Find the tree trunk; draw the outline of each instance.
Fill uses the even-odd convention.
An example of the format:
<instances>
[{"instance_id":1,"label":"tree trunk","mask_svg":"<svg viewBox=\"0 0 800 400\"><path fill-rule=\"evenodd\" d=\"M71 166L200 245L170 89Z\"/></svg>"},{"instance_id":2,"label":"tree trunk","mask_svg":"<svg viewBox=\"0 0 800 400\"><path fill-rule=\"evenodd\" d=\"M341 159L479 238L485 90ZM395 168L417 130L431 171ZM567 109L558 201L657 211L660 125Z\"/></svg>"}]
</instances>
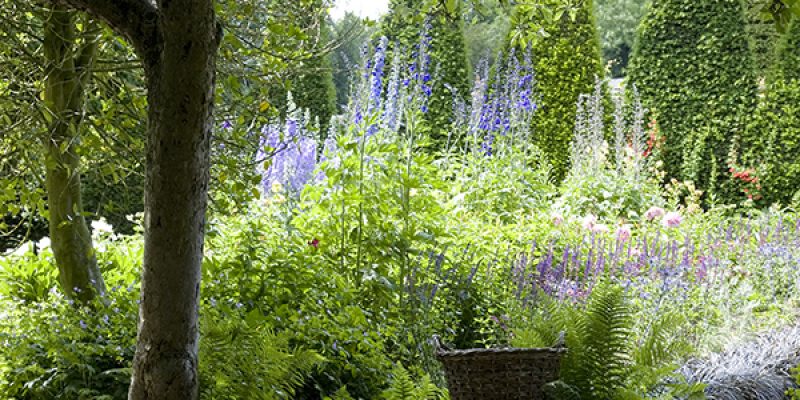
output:
<instances>
[{"instance_id":1,"label":"tree trunk","mask_svg":"<svg viewBox=\"0 0 800 400\"><path fill-rule=\"evenodd\" d=\"M145 244L139 329L129 400L173 399L190 400L198 397L198 314L207 194L209 175L209 145L212 126L215 61L218 43L212 0L165 0L158 2L158 26L160 35L154 45L143 58L147 82L149 119L145 187Z\"/></svg>"},{"instance_id":2,"label":"tree trunk","mask_svg":"<svg viewBox=\"0 0 800 400\"><path fill-rule=\"evenodd\" d=\"M64 3L104 20L132 44L144 65L148 95L148 128L145 185L145 242L137 345L129 394L129 400L193 400L198 398L198 315L205 218L209 173L209 153L214 95L215 60L220 38L214 15L213 0L52 0Z\"/></svg>"},{"instance_id":3,"label":"tree trunk","mask_svg":"<svg viewBox=\"0 0 800 400\"><path fill-rule=\"evenodd\" d=\"M105 290L103 280L98 267L89 230L84 217L81 199L80 158L75 152L80 139L80 124L83 113L84 88L95 55L96 39L85 34L82 46L77 45L73 11L68 11L60 6L53 6L44 22L45 30L44 42L45 56L47 61L45 95L46 112L52 120L48 132L43 141L46 155L46 188L48 199L49 225L51 243L59 273L59 281L63 291L70 297L87 302L97 294L102 296ZM87 25L86 32L92 32L91 28Z\"/></svg>"}]
</instances>

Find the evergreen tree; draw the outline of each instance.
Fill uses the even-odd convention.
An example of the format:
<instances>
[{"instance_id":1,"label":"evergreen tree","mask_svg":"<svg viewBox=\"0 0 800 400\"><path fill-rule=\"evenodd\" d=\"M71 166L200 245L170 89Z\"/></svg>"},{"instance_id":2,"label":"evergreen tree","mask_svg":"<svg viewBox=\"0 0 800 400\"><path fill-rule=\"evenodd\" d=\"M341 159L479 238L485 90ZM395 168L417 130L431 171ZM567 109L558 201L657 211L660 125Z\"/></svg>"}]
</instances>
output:
<instances>
[{"instance_id":1,"label":"evergreen tree","mask_svg":"<svg viewBox=\"0 0 800 400\"><path fill-rule=\"evenodd\" d=\"M795 80L800 80L800 23L795 19L790 25L785 35L782 36L776 46L774 59L775 63L771 72L770 80L773 82L780 80L788 81Z\"/></svg>"},{"instance_id":2,"label":"evergreen tree","mask_svg":"<svg viewBox=\"0 0 800 400\"><path fill-rule=\"evenodd\" d=\"M425 119L432 140L431 148L440 149L457 144L460 138L450 137L450 128L453 117L453 96L467 97L469 89L470 66L467 57L464 38L462 14L460 7L450 10L438 2L426 9L424 0L391 0L389 7L389 13L383 21L381 33L389 39L389 49L391 53L397 49L409 53L413 52L420 39L421 32L425 31L430 37L431 43L430 66L433 76L432 90ZM422 27L426 22L428 27Z\"/></svg>"},{"instance_id":3,"label":"evergreen tree","mask_svg":"<svg viewBox=\"0 0 800 400\"><path fill-rule=\"evenodd\" d=\"M299 68L297 74L291 78L291 90L294 103L301 109L308 109L312 121L318 121L320 138L324 139L327 135L330 119L336 112L336 90L333 79L333 69L331 61L331 55L323 51L317 51ZM316 36L316 48L321 48L331 41L330 23L325 12L312 12L309 21L303 21L303 26L316 26L312 33ZM320 8L324 5L322 1L312 3L312 7Z\"/></svg>"},{"instance_id":4,"label":"evergreen tree","mask_svg":"<svg viewBox=\"0 0 800 400\"><path fill-rule=\"evenodd\" d=\"M728 159L735 138L741 137L746 117L752 114L755 106L756 88L753 63L748 41L743 3L739 0L654 0L640 27L637 44L628 74L629 79L637 85L643 103L655 116L666 139L663 154L667 177L694 181L701 188L712 194L722 195L721 200L729 200L731 193Z\"/></svg>"},{"instance_id":5,"label":"evergreen tree","mask_svg":"<svg viewBox=\"0 0 800 400\"><path fill-rule=\"evenodd\" d=\"M800 21L795 20L776 46L774 57L775 62L769 74L765 93L748 128L748 152L747 163L756 167L756 176L759 180L755 186L751 185L748 189L755 190L754 194L763 198L761 202L767 204L778 202L784 205L789 205L800 196L800 160L797 156L800 151L800 63Z\"/></svg>"},{"instance_id":6,"label":"evergreen tree","mask_svg":"<svg viewBox=\"0 0 800 400\"><path fill-rule=\"evenodd\" d=\"M329 54L312 57L307 63L301 74L293 81L292 92L293 99L299 108L308 110L312 121L318 121L320 138L324 139L327 135L330 119L336 112L336 90L333 79L333 70Z\"/></svg>"},{"instance_id":7,"label":"evergreen tree","mask_svg":"<svg viewBox=\"0 0 800 400\"><path fill-rule=\"evenodd\" d=\"M568 170L569 162L570 144L572 140L577 108L577 100L581 94L592 94L596 80L603 77L599 38L597 33L592 0L587 0L574 4L574 19L566 13L560 18L549 21L543 26L544 34L539 36L530 44L538 93L541 97L541 102L533 123L533 135L538 146L547 156L553 168L553 175L558 180L562 180ZM543 6L554 8L563 4L563 0L538 0ZM517 13L511 21L526 20Z\"/></svg>"}]
</instances>

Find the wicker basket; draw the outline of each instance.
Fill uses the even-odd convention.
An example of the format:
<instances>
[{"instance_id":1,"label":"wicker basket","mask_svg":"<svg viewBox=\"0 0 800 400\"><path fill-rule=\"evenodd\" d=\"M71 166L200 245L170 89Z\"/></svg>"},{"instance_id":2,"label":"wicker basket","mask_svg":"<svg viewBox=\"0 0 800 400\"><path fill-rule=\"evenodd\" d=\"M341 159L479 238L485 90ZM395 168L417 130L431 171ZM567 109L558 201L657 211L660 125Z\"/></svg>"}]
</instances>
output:
<instances>
[{"instance_id":1,"label":"wicker basket","mask_svg":"<svg viewBox=\"0 0 800 400\"><path fill-rule=\"evenodd\" d=\"M512 348L490 349L446 350L437 345L437 356L444 367L451 400L510 400L523 399L530 400L543 399L543 385L559 379L561 356L568 350L564 348L550 348L530 349Z\"/></svg>"}]
</instances>

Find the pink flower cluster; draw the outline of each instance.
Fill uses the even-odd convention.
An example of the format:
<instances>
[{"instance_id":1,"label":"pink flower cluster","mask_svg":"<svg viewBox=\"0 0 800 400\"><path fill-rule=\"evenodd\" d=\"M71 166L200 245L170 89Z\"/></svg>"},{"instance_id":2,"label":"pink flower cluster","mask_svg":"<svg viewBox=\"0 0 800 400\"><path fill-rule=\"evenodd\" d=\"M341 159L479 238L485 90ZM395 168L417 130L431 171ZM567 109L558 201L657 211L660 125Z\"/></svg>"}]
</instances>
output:
<instances>
[{"instance_id":1,"label":"pink flower cluster","mask_svg":"<svg viewBox=\"0 0 800 400\"><path fill-rule=\"evenodd\" d=\"M650 207L645 213L645 218L650 221L651 221L664 215L666 211L662 208L653 206L655 207Z\"/></svg>"},{"instance_id":2,"label":"pink flower cluster","mask_svg":"<svg viewBox=\"0 0 800 400\"><path fill-rule=\"evenodd\" d=\"M677 227L681 224L682 220L682 216L677 212L670 212L665 214L662 220L662 225L669 228L673 228Z\"/></svg>"},{"instance_id":3,"label":"pink flower cluster","mask_svg":"<svg viewBox=\"0 0 800 400\"><path fill-rule=\"evenodd\" d=\"M562 214L558 213L554 213L551 215L553 226L558 226L562 225L565 221L565 220Z\"/></svg>"},{"instance_id":4,"label":"pink flower cluster","mask_svg":"<svg viewBox=\"0 0 800 400\"><path fill-rule=\"evenodd\" d=\"M620 242L626 242L631 238L632 234L631 225L627 224L624 224L617 229L616 234L617 240Z\"/></svg>"},{"instance_id":5,"label":"pink flower cluster","mask_svg":"<svg viewBox=\"0 0 800 400\"><path fill-rule=\"evenodd\" d=\"M657 218L662 217L661 222L664 227L673 228L678 227L682 222L682 217L680 213L674 211L670 212L666 212L663 208L654 206L648 209L645 213L645 219L651 221Z\"/></svg>"}]
</instances>

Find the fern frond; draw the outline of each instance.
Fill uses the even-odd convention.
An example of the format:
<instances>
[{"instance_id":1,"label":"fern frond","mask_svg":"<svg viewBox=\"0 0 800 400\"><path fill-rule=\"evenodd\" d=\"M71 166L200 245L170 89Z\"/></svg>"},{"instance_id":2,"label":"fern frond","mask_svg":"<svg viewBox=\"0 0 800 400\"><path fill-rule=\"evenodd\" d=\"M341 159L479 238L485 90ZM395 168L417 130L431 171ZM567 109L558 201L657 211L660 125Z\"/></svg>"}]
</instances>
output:
<instances>
[{"instance_id":1,"label":"fern frond","mask_svg":"<svg viewBox=\"0 0 800 400\"><path fill-rule=\"evenodd\" d=\"M565 382L577 388L582 398L603 400L615 398L621 389L625 386L631 363L630 350L630 339L632 332L632 311L621 287L602 283L595 288L585 312L570 322L572 334L568 329L567 340L568 353L564 361L562 376Z\"/></svg>"},{"instance_id":2,"label":"fern frond","mask_svg":"<svg viewBox=\"0 0 800 400\"><path fill-rule=\"evenodd\" d=\"M392 373L393 379L389 388L382 393L382 397L386 400L416 400L415 393L415 385L406 369L399 365L393 369Z\"/></svg>"},{"instance_id":3,"label":"fern frond","mask_svg":"<svg viewBox=\"0 0 800 400\"><path fill-rule=\"evenodd\" d=\"M433 383L427 374L422 373L418 384L415 383L411 375L402 365L399 365L392 370L393 379L389 388L382 393L382 399L387 400L445 400L449 398L447 391L439 388Z\"/></svg>"},{"instance_id":4,"label":"fern frond","mask_svg":"<svg viewBox=\"0 0 800 400\"><path fill-rule=\"evenodd\" d=\"M325 396L324 400L353 400L352 396L350 395L345 386L343 386L333 394L329 397Z\"/></svg>"},{"instance_id":5,"label":"fern frond","mask_svg":"<svg viewBox=\"0 0 800 400\"><path fill-rule=\"evenodd\" d=\"M201 398L218 400L239 399L270 400L291 397L297 387L302 386L308 375L325 360L313 351L289 349L287 335L278 335L270 331L234 318L234 319L205 320L203 326L204 333L201 337Z\"/></svg>"}]
</instances>

